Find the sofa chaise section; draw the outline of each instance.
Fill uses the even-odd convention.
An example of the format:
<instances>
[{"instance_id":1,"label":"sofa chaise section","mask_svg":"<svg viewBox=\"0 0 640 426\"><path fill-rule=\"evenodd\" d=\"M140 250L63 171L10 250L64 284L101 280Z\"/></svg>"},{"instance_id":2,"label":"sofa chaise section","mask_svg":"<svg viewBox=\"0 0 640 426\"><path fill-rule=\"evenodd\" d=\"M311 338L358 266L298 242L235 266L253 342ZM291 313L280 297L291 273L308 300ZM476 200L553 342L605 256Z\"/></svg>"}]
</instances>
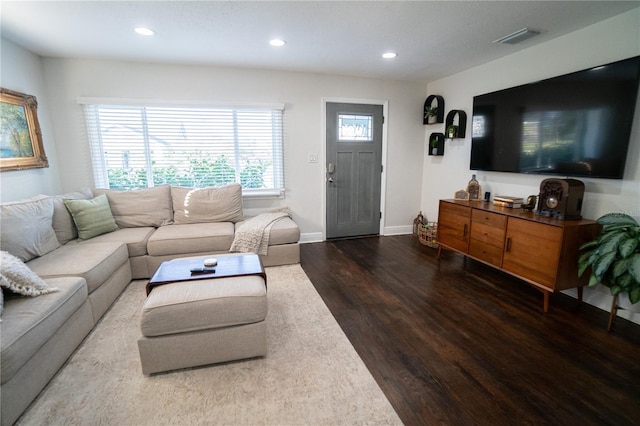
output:
<instances>
[{"instance_id":1,"label":"sofa chaise section","mask_svg":"<svg viewBox=\"0 0 640 426\"><path fill-rule=\"evenodd\" d=\"M87 283L88 297L91 304L94 322L98 321L124 289L131 280L131 270L127 247L124 243L114 242L98 242L84 245L75 244L63 246L45 255L27 262L27 266L42 278L50 278L68 276L83 277Z\"/></svg>"},{"instance_id":2,"label":"sofa chaise section","mask_svg":"<svg viewBox=\"0 0 640 426\"><path fill-rule=\"evenodd\" d=\"M128 252L131 269L132 279L145 279L151 276L148 268L147 261L148 255L147 248L149 239L155 232L157 228L151 227L140 227L136 228L122 228L112 232L101 235L85 241L77 239L70 242L66 245L84 245L107 242L112 243L122 243L126 244Z\"/></svg>"},{"instance_id":3,"label":"sofa chaise section","mask_svg":"<svg viewBox=\"0 0 640 426\"><path fill-rule=\"evenodd\" d=\"M34 298L7 295L0 324L1 348L1 399L2 410L1 424L6 425L13 424L76 349L95 324L89 299L86 281L80 277L58 277L44 280L49 286L59 288L58 292L42 295Z\"/></svg>"}]
</instances>

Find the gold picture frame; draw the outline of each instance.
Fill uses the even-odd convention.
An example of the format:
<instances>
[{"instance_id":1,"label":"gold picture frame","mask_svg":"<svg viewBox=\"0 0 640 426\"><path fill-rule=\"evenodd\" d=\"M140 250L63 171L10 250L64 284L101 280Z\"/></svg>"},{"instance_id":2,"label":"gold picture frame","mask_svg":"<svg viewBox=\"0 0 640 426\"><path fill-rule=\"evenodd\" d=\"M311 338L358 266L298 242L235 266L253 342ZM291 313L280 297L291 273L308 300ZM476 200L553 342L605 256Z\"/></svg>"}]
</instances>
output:
<instances>
[{"instance_id":1,"label":"gold picture frame","mask_svg":"<svg viewBox=\"0 0 640 426\"><path fill-rule=\"evenodd\" d=\"M0 88L0 171L18 170L34 168L45 168L49 166L47 158L44 151L41 132L37 116L37 101L35 96L29 95L3 88Z\"/></svg>"}]
</instances>

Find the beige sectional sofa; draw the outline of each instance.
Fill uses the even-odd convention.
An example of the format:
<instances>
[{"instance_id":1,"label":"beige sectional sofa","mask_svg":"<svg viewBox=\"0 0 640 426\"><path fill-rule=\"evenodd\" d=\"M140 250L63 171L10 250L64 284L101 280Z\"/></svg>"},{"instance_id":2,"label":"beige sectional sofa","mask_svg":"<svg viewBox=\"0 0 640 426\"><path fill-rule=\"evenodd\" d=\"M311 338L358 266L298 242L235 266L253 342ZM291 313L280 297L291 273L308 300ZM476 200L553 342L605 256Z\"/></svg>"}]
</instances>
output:
<instances>
[{"instance_id":1,"label":"beige sectional sofa","mask_svg":"<svg viewBox=\"0 0 640 426\"><path fill-rule=\"evenodd\" d=\"M79 345L132 279L149 279L163 261L181 257L228 253L244 220L240 185L234 184L225 187L196 189L175 187L167 185L135 191L87 190L56 196L41 196L1 205L1 249L19 258L47 284L60 290L36 297L15 295L3 289L4 300L0 326L1 330L1 424L13 424ZM299 228L288 215L268 225L265 231L268 241L268 251L261 258L265 267L299 262ZM108 207L105 213L105 197Z\"/></svg>"}]
</instances>

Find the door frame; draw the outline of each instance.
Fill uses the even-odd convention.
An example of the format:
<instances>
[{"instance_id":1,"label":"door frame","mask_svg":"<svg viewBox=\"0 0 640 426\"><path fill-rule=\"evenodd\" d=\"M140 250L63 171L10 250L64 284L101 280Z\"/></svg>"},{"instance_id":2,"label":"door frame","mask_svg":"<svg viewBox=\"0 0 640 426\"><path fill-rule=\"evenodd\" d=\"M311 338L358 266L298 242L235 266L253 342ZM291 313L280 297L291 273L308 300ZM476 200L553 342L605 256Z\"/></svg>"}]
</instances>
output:
<instances>
[{"instance_id":1,"label":"door frame","mask_svg":"<svg viewBox=\"0 0 640 426\"><path fill-rule=\"evenodd\" d=\"M326 198L327 194L327 176L326 163L327 159L326 144L326 103L333 103L364 104L375 105L381 105L383 109L383 113L384 121L382 127L382 154L381 161L383 169L381 176L380 205L382 216L380 220L379 235L384 235L385 223L386 178L387 174L387 132L389 119L388 116L388 100L351 98L345 98L323 97L321 100L322 134L320 158L319 160L322 165L320 169L322 176L322 195L321 200L322 222L322 240L326 242L326 238L327 222L326 224L327 208Z\"/></svg>"}]
</instances>

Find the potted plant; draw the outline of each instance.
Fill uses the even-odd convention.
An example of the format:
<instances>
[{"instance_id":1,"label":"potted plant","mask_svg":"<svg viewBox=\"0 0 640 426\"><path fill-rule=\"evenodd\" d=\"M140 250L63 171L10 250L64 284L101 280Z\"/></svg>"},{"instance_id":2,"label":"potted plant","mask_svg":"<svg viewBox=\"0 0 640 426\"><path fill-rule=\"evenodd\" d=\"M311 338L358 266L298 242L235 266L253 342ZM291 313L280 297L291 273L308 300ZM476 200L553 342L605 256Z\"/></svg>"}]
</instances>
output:
<instances>
[{"instance_id":1,"label":"potted plant","mask_svg":"<svg viewBox=\"0 0 640 426\"><path fill-rule=\"evenodd\" d=\"M458 126L456 125L449 125L446 130L446 134L449 139L453 139L453 138L457 137L458 131Z\"/></svg>"},{"instance_id":2,"label":"potted plant","mask_svg":"<svg viewBox=\"0 0 640 426\"><path fill-rule=\"evenodd\" d=\"M430 142L431 150L431 154L433 155L437 155L438 147L438 141L436 137L433 137Z\"/></svg>"},{"instance_id":3,"label":"potted plant","mask_svg":"<svg viewBox=\"0 0 640 426\"><path fill-rule=\"evenodd\" d=\"M425 109L425 118L429 124L434 123L438 112L438 107L429 107Z\"/></svg>"},{"instance_id":4,"label":"potted plant","mask_svg":"<svg viewBox=\"0 0 640 426\"><path fill-rule=\"evenodd\" d=\"M610 329L617 305L618 294L627 294L630 302L634 304L640 301L640 225L635 219L628 215L620 213L609 213L599 218L597 222L603 225L602 231L597 238L580 246L580 255L578 261L578 273L580 277L589 268L591 272L589 283L590 288L600 283L609 288L611 293L614 297L609 327Z\"/></svg>"}]
</instances>

